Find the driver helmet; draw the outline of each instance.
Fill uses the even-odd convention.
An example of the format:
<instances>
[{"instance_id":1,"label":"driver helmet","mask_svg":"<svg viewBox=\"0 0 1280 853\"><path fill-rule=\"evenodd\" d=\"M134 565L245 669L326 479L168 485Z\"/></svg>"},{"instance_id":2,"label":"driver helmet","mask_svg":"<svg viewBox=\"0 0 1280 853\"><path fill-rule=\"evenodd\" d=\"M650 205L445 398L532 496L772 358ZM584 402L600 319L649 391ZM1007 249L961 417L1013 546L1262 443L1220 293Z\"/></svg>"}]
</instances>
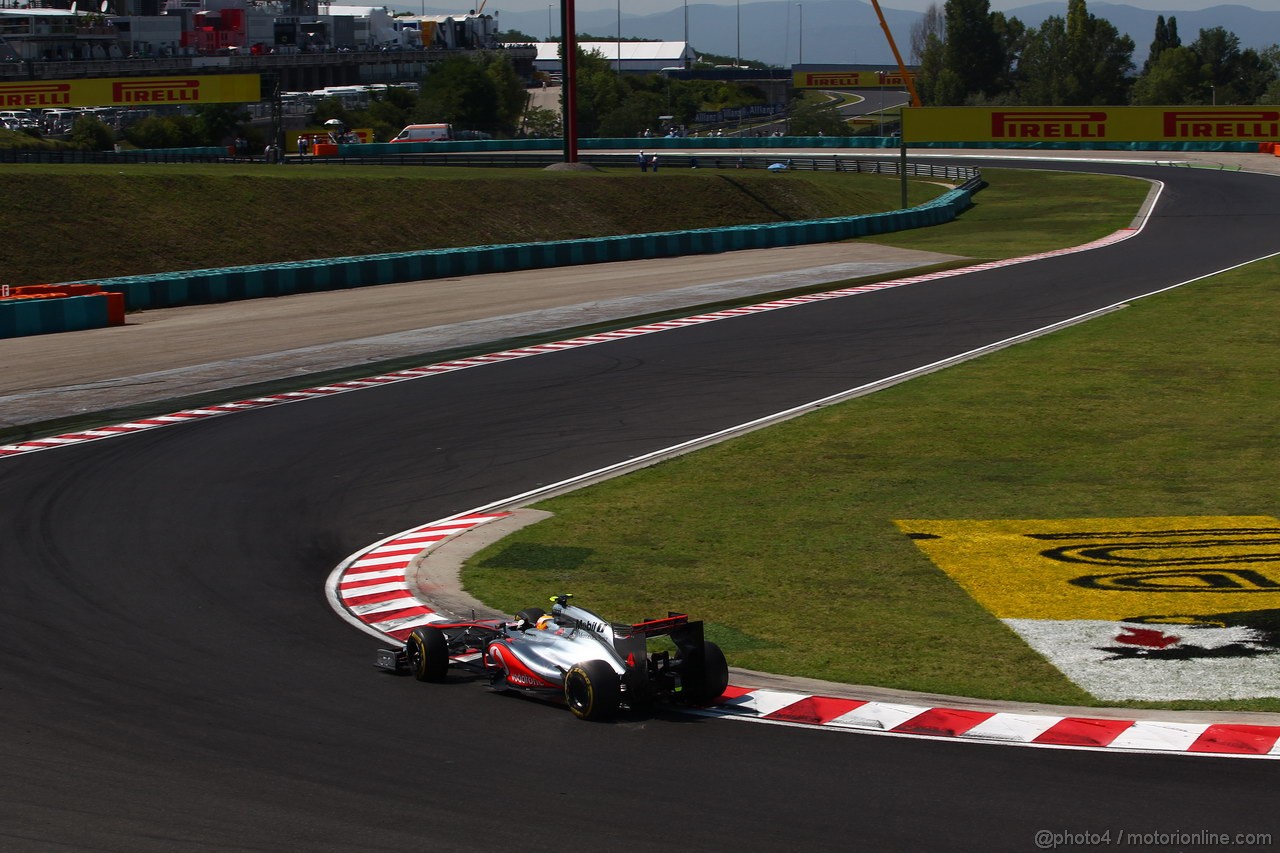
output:
<instances>
[{"instance_id":1,"label":"driver helmet","mask_svg":"<svg viewBox=\"0 0 1280 853\"><path fill-rule=\"evenodd\" d=\"M554 617L550 615L542 615L537 621L536 626L538 630L548 630L554 623Z\"/></svg>"}]
</instances>

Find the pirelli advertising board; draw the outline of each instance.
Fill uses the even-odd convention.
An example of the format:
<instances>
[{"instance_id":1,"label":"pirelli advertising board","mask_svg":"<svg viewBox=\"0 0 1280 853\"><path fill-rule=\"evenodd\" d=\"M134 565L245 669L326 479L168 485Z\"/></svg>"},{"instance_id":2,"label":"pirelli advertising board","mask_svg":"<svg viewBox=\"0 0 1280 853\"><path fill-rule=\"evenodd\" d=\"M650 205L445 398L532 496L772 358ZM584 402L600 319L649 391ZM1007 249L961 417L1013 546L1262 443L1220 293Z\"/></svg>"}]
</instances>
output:
<instances>
[{"instance_id":1,"label":"pirelli advertising board","mask_svg":"<svg viewBox=\"0 0 1280 853\"><path fill-rule=\"evenodd\" d=\"M902 135L905 143L940 142L994 142L1017 143L1052 142L1159 142L1280 141L1280 107L1187 106L1183 107L1088 107L1012 108L940 107L906 108L902 109Z\"/></svg>"},{"instance_id":2,"label":"pirelli advertising board","mask_svg":"<svg viewBox=\"0 0 1280 853\"><path fill-rule=\"evenodd\" d=\"M0 109L42 109L68 107L136 107L212 103L251 103L260 101L260 74L236 75L174 75L158 77L112 78L0 82Z\"/></svg>"},{"instance_id":3,"label":"pirelli advertising board","mask_svg":"<svg viewBox=\"0 0 1280 853\"><path fill-rule=\"evenodd\" d=\"M842 89L861 88L884 88L907 89L906 79L900 72L868 71L808 71L794 73L793 78L793 87L805 89L818 88Z\"/></svg>"}]
</instances>

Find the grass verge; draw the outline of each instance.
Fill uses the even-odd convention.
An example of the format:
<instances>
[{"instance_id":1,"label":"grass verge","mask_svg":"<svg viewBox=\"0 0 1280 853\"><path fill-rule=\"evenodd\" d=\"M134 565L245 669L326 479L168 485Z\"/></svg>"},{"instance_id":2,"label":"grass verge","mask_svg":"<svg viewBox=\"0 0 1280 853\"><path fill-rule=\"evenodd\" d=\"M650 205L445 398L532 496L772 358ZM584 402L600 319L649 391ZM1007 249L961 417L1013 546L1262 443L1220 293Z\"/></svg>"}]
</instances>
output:
<instances>
[{"instance_id":1,"label":"grass verge","mask_svg":"<svg viewBox=\"0 0 1280 853\"><path fill-rule=\"evenodd\" d=\"M667 169L653 175L630 169L587 172L504 169L374 166L128 165L9 165L0 170L0 229L23 238L11 241L0 259L0 283L18 285L183 270L439 248L542 241L855 215L897 209L900 190L896 177L795 171L780 175L753 170ZM918 180L909 187L912 205L942 194L945 188Z\"/></svg>"},{"instance_id":2,"label":"grass verge","mask_svg":"<svg viewBox=\"0 0 1280 853\"><path fill-rule=\"evenodd\" d=\"M1280 419L1280 386L1273 355L1280 342L1280 262L1266 261L1139 302L1122 312L539 505L556 516L497 543L467 562L466 588L494 606L514 611L555 591L572 591L605 613L624 619L677 606L703 618L736 666L840 681L986 698L1079 705L1098 705L931 564L893 524L894 518L980 519L1276 514L1274 426ZM1090 204L1088 218L1072 216L1066 199L1041 197L1051 212L1032 221L1034 199L1016 216L994 194L952 226L884 238L897 245L1004 256L1086 241L1126 223L1136 209L1131 201ZM1280 700L1130 704L1143 706L1278 711ZM992 188L1025 188L1030 172L992 175ZM1005 234L986 235L982 219L1006 224Z\"/></svg>"},{"instance_id":3,"label":"grass verge","mask_svg":"<svg viewBox=\"0 0 1280 853\"><path fill-rule=\"evenodd\" d=\"M974 195L974 207L953 222L937 228L918 229L862 239L879 244L966 256L980 261L1016 257L1089 242L1129 226L1152 185L1140 179L1091 174L1030 170L982 169L987 188ZM1087 197L1089 204L1079 203Z\"/></svg>"}]
</instances>

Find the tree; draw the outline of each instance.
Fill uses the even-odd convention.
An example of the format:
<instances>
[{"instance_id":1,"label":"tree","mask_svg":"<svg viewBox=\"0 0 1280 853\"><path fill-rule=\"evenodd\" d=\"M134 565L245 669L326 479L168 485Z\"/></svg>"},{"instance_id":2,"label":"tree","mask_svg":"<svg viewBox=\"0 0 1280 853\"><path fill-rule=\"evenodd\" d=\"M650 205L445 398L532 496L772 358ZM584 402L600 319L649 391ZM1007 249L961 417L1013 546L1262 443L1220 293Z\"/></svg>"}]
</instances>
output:
<instances>
[{"instance_id":1,"label":"tree","mask_svg":"<svg viewBox=\"0 0 1280 853\"><path fill-rule=\"evenodd\" d=\"M1241 51L1235 95L1238 99L1232 103L1247 104L1259 103L1267 89L1276 78L1276 69L1261 53L1251 48Z\"/></svg>"},{"instance_id":2,"label":"tree","mask_svg":"<svg viewBox=\"0 0 1280 853\"><path fill-rule=\"evenodd\" d=\"M634 92L601 118L597 131L598 136L608 138L628 138L641 136L645 129L659 127L658 116L663 114L665 104L659 96L651 92Z\"/></svg>"},{"instance_id":3,"label":"tree","mask_svg":"<svg viewBox=\"0 0 1280 853\"><path fill-rule=\"evenodd\" d=\"M938 95L943 99L938 104L958 105L973 97L983 97L997 92L1002 71L1006 65L1001 39L997 31L988 0L947 0L944 11L946 39L943 53L944 67L955 76Z\"/></svg>"},{"instance_id":4,"label":"tree","mask_svg":"<svg viewBox=\"0 0 1280 853\"><path fill-rule=\"evenodd\" d=\"M1177 31L1176 18L1170 17L1167 23L1163 15L1158 15L1156 24L1154 37L1150 47L1148 56L1144 64L1142 72L1144 75L1166 49L1182 46Z\"/></svg>"},{"instance_id":5,"label":"tree","mask_svg":"<svg viewBox=\"0 0 1280 853\"><path fill-rule=\"evenodd\" d=\"M549 109L535 107L526 111L523 120L523 135L537 138L558 137L562 135L561 118L559 113Z\"/></svg>"},{"instance_id":6,"label":"tree","mask_svg":"<svg viewBox=\"0 0 1280 853\"><path fill-rule=\"evenodd\" d=\"M342 100L334 96L330 96L322 99L316 103L311 123L315 125L322 125L329 120L336 119L348 127L357 127L354 114L348 110Z\"/></svg>"},{"instance_id":7,"label":"tree","mask_svg":"<svg viewBox=\"0 0 1280 853\"><path fill-rule=\"evenodd\" d=\"M996 91L1003 94L1010 93L1016 89L1017 71L1020 58L1026 49L1030 34L1025 24L1016 17L1008 18L1002 13L993 14L993 25L1001 43L1001 51L1003 61L997 81Z\"/></svg>"},{"instance_id":8,"label":"tree","mask_svg":"<svg viewBox=\"0 0 1280 853\"><path fill-rule=\"evenodd\" d=\"M1253 103L1264 91L1268 81L1264 79L1266 71L1260 56L1255 51L1241 52L1237 35L1219 27L1200 30L1198 38L1190 46L1199 60L1205 97L1202 103L1237 104Z\"/></svg>"},{"instance_id":9,"label":"tree","mask_svg":"<svg viewBox=\"0 0 1280 853\"><path fill-rule=\"evenodd\" d=\"M1018 96L1022 103L1053 106L1066 104L1071 96L1072 86L1070 80L1068 55L1069 47L1065 20L1058 16L1050 16L1035 30L1030 32L1018 65Z\"/></svg>"},{"instance_id":10,"label":"tree","mask_svg":"<svg viewBox=\"0 0 1280 853\"><path fill-rule=\"evenodd\" d=\"M943 92L948 92L953 88L958 88L958 83L953 86L950 79L945 77L945 28L940 28L935 31L922 32L922 41L919 50L919 65L916 82L917 92L923 103L930 105L940 105L948 102ZM913 45L913 54L916 49Z\"/></svg>"},{"instance_id":11,"label":"tree","mask_svg":"<svg viewBox=\"0 0 1280 853\"><path fill-rule=\"evenodd\" d=\"M1131 95L1131 103L1135 105L1165 105L1204 102L1199 99L1199 94L1203 89L1200 65L1195 52L1187 47L1171 47L1162 51L1158 59L1135 81Z\"/></svg>"},{"instance_id":12,"label":"tree","mask_svg":"<svg viewBox=\"0 0 1280 853\"><path fill-rule=\"evenodd\" d=\"M1240 50L1238 36L1220 27L1201 29L1196 40L1188 46L1165 46L1156 58L1149 62L1134 86L1132 103L1144 105L1167 104L1234 104L1275 103L1277 74L1280 69L1280 45L1259 52L1253 49ZM1177 41L1175 22L1171 18L1166 28L1171 44Z\"/></svg>"},{"instance_id":13,"label":"tree","mask_svg":"<svg viewBox=\"0 0 1280 853\"><path fill-rule=\"evenodd\" d=\"M816 136L847 137L853 135L853 130L833 105L821 103L815 104L806 103L796 108L789 121L789 134L795 136Z\"/></svg>"},{"instance_id":14,"label":"tree","mask_svg":"<svg viewBox=\"0 0 1280 853\"><path fill-rule=\"evenodd\" d=\"M1018 92L1022 102L1055 106L1122 104L1128 101L1129 73L1132 69L1133 40L1120 34L1112 24L1089 13L1084 0L1070 0L1066 19L1051 15L1039 28L1028 34L1017 69Z\"/></svg>"},{"instance_id":15,"label":"tree","mask_svg":"<svg viewBox=\"0 0 1280 853\"><path fill-rule=\"evenodd\" d=\"M910 33L911 50L910 54L913 62L918 64L922 62L931 45L935 44L940 45L945 39L945 20L936 3L931 3L918 20L911 26Z\"/></svg>"},{"instance_id":16,"label":"tree","mask_svg":"<svg viewBox=\"0 0 1280 853\"><path fill-rule=\"evenodd\" d=\"M1260 60L1269 73L1269 80L1262 93L1257 100L1257 104L1266 104L1271 105L1280 104L1280 45L1273 45L1263 50L1260 56Z\"/></svg>"},{"instance_id":17,"label":"tree","mask_svg":"<svg viewBox=\"0 0 1280 853\"><path fill-rule=\"evenodd\" d=\"M128 128L124 133L126 139L137 147L146 149L191 147L201 144L196 134L194 120L191 116L175 115L162 117L150 117L137 122Z\"/></svg>"},{"instance_id":18,"label":"tree","mask_svg":"<svg viewBox=\"0 0 1280 853\"><path fill-rule=\"evenodd\" d=\"M485 71L486 75L493 84L496 99L495 132L507 135L512 134L518 126L528 98L524 85L516 71L510 56L505 53L498 53L489 57Z\"/></svg>"},{"instance_id":19,"label":"tree","mask_svg":"<svg viewBox=\"0 0 1280 853\"><path fill-rule=\"evenodd\" d=\"M193 121L192 134L197 145L213 146L225 144L234 136L237 126L243 122L247 122L250 118L248 111L240 104L204 104L193 107Z\"/></svg>"},{"instance_id":20,"label":"tree","mask_svg":"<svg viewBox=\"0 0 1280 853\"><path fill-rule=\"evenodd\" d=\"M542 40L514 28L503 32L498 33L497 38L499 42L510 44L524 44L540 42Z\"/></svg>"},{"instance_id":21,"label":"tree","mask_svg":"<svg viewBox=\"0 0 1280 853\"><path fill-rule=\"evenodd\" d=\"M912 29L912 54L917 57L920 65L917 81L917 89L922 101L934 105L957 105L982 101L999 94L1005 88L1012 63L1006 49L1009 39L1021 36L1003 16L990 13L988 0L947 0L940 17L932 6L917 28Z\"/></svg>"},{"instance_id":22,"label":"tree","mask_svg":"<svg viewBox=\"0 0 1280 853\"><path fill-rule=\"evenodd\" d=\"M509 66L510 59L501 54L474 57L452 57L434 66L431 72L422 82L415 118L424 122L447 122L459 129L475 130L501 135L514 134L523 105L524 90L517 76L501 67L504 62Z\"/></svg>"},{"instance_id":23,"label":"tree","mask_svg":"<svg viewBox=\"0 0 1280 853\"><path fill-rule=\"evenodd\" d=\"M577 132L579 137L594 137L599 135L603 118L620 107L629 91L604 55L598 52L584 53L579 45L576 67L577 85Z\"/></svg>"},{"instance_id":24,"label":"tree","mask_svg":"<svg viewBox=\"0 0 1280 853\"><path fill-rule=\"evenodd\" d=\"M89 116L80 116L75 120L70 133L69 142L76 148L93 151L104 151L113 149L115 141L115 132L108 126L95 117Z\"/></svg>"},{"instance_id":25,"label":"tree","mask_svg":"<svg viewBox=\"0 0 1280 853\"><path fill-rule=\"evenodd\" d=\"M367 127L373 130L375 139L385 141L411 122L412 113L417 103L416 95L411 91L398 87L391 87L374 96L366 110L356 112L351 115L352 127Z\"/></svg>"},{"instance_id":26,"label":"tree","mask_svg":"<svg viewBox=\"0 0 1280 853\"><path fill-rule=\"evenodd\" d=\"M1071 86L1066 105L1094 105L1121 104L1127 102L1128 84L1127 76L1133 69L1132 55L1134 48L1132 39L1119 33L1113 24L1088 12L1085 0L1069 0L1067 24L1068 53L1067 58L1070 66Z\"/></svg>"}]
</instances>

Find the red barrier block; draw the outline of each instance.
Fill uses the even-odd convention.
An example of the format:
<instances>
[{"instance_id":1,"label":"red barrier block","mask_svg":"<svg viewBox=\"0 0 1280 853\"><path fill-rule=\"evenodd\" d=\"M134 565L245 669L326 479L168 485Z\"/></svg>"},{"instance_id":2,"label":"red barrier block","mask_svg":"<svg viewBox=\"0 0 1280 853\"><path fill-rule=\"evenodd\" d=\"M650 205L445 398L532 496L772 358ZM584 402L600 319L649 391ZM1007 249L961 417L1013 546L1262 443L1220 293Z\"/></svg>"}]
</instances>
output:
<instances>
[{"instance_id":1,"label":"red barrier block","mask_svg":"<svg viewBox=\"0 0 1280 853\"><path fill-rule=\"evenodd\" d=\"M57 285L58 290L64 291L69 295L94 295L102 292L101 286L95 284L86 283L84 284L73 284Z\"/></svg>"},{"instance_id":2,"label":"red barrier block","mask_svg":"<svg viewBox=\"0 0 1280 853\"><path fill-rule=\"evenodd\" d=\"M107 314L109 326L120 326L125 324L125 314L126 310L125 301L125 294L116 292L101 292L97 294L94 294L107 298Z\"/></svg>"}]
</instances>

